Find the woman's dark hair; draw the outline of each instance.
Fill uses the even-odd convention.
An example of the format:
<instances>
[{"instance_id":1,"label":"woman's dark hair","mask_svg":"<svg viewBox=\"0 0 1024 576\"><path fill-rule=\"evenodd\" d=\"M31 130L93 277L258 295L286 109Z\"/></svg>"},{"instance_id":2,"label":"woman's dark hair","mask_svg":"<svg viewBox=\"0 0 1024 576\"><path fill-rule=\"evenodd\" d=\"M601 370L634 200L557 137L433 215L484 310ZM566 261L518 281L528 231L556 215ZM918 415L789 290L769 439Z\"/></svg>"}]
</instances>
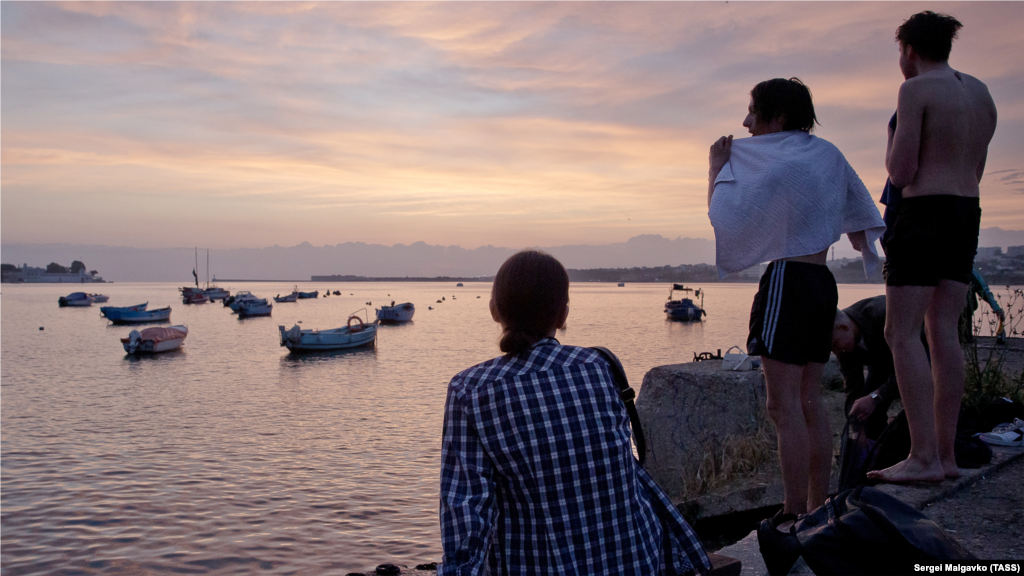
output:
<instances>
[{"instance_id":1,"label":"woman's dark hair","mask_svg":"<svg viewBox=\"0 0 1024 576\"><path fill-rule=\"evenodd\" d=\"M812 131L817 121L812 101L810 90L799 78L794 77L789 79L778 78L764 81L756 85L751 92L753 112L759 122L766 124L776 119L783 119L783 131L800 130L808 133Z\"/></svg>"},{"instance_id":2,"label":"woman's dark hair","mask_svg":"<svg viewBox=\"0 0 1024 576\"><path fill-rule=\"evenodd\" d=\"M950 55L953 40L957 37L959 29L964 25L950 15L939 14L929 10L913 15L897 28L896 39L902 46L911 46L918 55L927 60L935 62L946 62Z\"/></svg>"},{"instance_id":3,"label":"woman's dark hair","mask_svg":"<svg viewBox=\"0 0 1024 576\"><path fill-rule=\"evenodd\" d=\"M536 250L523 250L507 259L496 274L492 289L492 297L503 325L503 331L499 345L502 352L513 355L526 351L536 342L546 336L559 320L568 303L569 278L565 269L559 261L550 255Z\"/></svg>"}]
</instances>

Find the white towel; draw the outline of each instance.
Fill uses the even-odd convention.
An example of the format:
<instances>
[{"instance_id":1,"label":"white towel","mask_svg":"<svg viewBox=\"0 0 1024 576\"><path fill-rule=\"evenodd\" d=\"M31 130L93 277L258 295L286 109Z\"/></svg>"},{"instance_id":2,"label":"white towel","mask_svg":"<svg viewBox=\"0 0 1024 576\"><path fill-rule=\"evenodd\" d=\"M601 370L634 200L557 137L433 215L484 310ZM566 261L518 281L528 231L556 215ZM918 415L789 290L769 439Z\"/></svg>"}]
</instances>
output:
<instances>
[{"instance_id":1,"label":"white towel","mask_svg":"<svg viewBox=\"0 0 1024 576\"><path fill-rule=\"evenodd\" d=\"M885 225L867 189L840 151L828 141L800 131L788 131L732 141L731 157L717 177L709 214L716 236L716 262L721 277L763 262L818 253L840 240L842 234L866 231L867 246L862 253L865 273L869 277L877 271L879 262L874 242L885 232Z\"/></svg>"}]
</instances>

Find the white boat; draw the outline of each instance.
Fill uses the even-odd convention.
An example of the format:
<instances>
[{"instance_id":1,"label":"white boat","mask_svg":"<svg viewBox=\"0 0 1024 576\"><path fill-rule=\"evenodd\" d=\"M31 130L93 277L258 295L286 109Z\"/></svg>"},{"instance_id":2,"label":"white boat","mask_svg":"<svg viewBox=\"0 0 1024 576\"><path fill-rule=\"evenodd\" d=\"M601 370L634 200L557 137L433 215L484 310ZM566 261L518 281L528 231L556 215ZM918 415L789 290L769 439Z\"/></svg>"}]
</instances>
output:
<instances>
[{"instance_id":1,"label":"white boat","mask_svg":"<svg viewBox=\"0 0 1024 576\"><path fill-rule=\"evenodd\" d=\"M188 333L188 326L179 325L168 327L156 327L146 328L141 331L133 330L127 338L122 338L121 342L127 354L156 353L170 351L181 347Z\"/></svg>"},{"instance_id":2,"label":"white boat","mask_svg":"<svg viewBox=\"0 0 1024 576\"><path fill-rule=\"evenodd\" d=\"M230 296L230 292L228 290L215 286L209 286L203 290L204 295L211 301L223 300Z\"/></svg>"},{"instance_id":3,"label":"white boat","mask_svg":"<svg viewBox=\"0 0 1024 576\"><path fill-rule=\"evenodd\" d=\"M298 297L298 293L294 292L293 293L283 296L278 295L273 298L275 302L282 303L296 302Z\"/></svg>"},{"instance_id":4,"label":"white boat","mask_svg":"<svg viewBox=\"0 0 1024 576\"><path fill-rule=\"evenodd\" d=\"M247 300L240 303L237 311L240 318L259 316L270 316L272 312L272 304L265 299L260 299L256 300Z\"/></svg>"},{"instance_id":5,"label":"white boat","mask_svg":"<svg viewBox=\"0 0 1024 576\"><path fill-rule=\"evenodd\" d=\"M76 307L91 306L93 302L92 298L84 292L76 292L59 298L58 303L60 307Z\"/></svg>"},{"instance_id":6,"label":"white boat","mask_svg":"<svg viewBox=\"0 0 1024 576\"><path fill-rule=\"evenodd\" d=\"M113 318L107 317L115 324L135 324L164 322L169 321L171 313L171 308L169 306L161 309L147 310L124 311Z\"/></svg>"},{"instance_id":7,"label":"white boat","mask_svg":"<svg viewBox=\"0 0 1024 576\"><path fill-rule=\"evenodd\" d=\"M87 294L92 299L94 303L104 303L109 300L109 296L104 295L100 294Z\"/></svg>"},{"instance_id":8,"label":"white boat","mask_svg":"<svg viewBox=\"0 0 1024 576\"><path fill-rule=\"evenodd\" d=\"M331 351L372 345L375 341L377 329L377 322L363 326L358 333L347 327L325 330L301 330L296 324L289 330L285 330L283 326L279 326L282 340L281 345L286 347L293 352Z\"/></svg>"},{"instance_id":9,"label":"white boat","mask_svg":"<svg viewBox=\"0 0 1024 576\"><path fill-rule=\"evenodd\" d=\"M100 308L101 315L111 320L116 320L121 315L126 312L143 311L147 309L148 301L142 304L123 307L118 307L106 306Z\"/></svg>"},{"instance_id":10,"label":"white boat","mask_svg":"<svg viewBox=\"0 0 1024 576\"><path fill-rule=\"evenodd\" d=\"M302 330L297 324L287 331L283 325L279 326L281 341L280 345L287 347L291 352L324 351L337 350L371 345L375 342L378 326L378 322L367 324L356 316L351 316L347 326L339 328L324 330Z\"/></svg>"},{"instance_id":11,"label":"white boat","mask_svg":"<svg viewBox=\"0 0 1024 576\"><path fill-rule=\"evenodd\" d=\"M240 307L243 303L264 300L254 295L247 291L240 291L235 296L229 297L224 300L224 305L230 307L233 312L238 312Z\"/></svg>"},{"instance_id":12,"label":"white boat","mask_svg":"<svg viewBox=\"0 0 1024 576\"><path fill-rule=\"evenodd\" d=\"M376 317L382 323L396 323L411 321L415 312L415 306L411 303L404 303L395 305L393 301L390 306L384 305L380 308L376 310Z\"/></svg>"}]
</instances>

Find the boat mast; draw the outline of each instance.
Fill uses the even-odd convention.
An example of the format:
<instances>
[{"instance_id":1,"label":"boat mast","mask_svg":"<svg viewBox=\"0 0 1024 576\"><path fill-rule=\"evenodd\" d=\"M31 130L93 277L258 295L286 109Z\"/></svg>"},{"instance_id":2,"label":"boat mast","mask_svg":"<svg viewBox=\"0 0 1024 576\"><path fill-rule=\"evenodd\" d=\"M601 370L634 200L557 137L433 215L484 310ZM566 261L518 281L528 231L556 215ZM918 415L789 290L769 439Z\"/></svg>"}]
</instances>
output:
<instances>
[{"instance_id":1,"label":"boat mast","mask_svg":"<svg viewBox=\"0 0 1024 576\"><path fill-rule=\"evenodd\" d=\"M198 268L198 256L197 247L195 247L195 262L194 273ZM198 289L199 288L198 277L196 274L195 278L196 284L196 288Z\"/></svg>"},{"instance_id":2,"label":"boat mast","mask_svg":"<svg viewBox=\"0 0 1024 576\"><path fill-rule=\"evenodd\" d=\"M209 269L209 248L207 251L207 277L206 288L208 291L209 287L210 276Z\"/></svg>"}]
</instances>

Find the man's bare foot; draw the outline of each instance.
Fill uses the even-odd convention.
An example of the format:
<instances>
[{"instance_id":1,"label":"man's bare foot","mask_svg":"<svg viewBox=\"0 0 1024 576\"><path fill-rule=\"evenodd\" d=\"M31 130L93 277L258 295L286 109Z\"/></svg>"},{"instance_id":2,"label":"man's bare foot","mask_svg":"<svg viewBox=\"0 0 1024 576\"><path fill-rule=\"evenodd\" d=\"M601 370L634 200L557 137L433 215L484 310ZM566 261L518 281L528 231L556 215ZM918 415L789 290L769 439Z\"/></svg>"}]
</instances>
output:
<instances>
[{"instance_id":1,"label":"man's bare foot","mask_svg":"<svg viewBox=\"0 0 1024 576\"><path fill-rule=\"evenodd\" d=\"M951 463L943 462L942 466L944 473L946 479L958 479L961 475L958 468L955 463Z\"/></svg>"},{"instance_id":2,"label":"man's bare foot","mask_svg":"<svg viewBox=\"0 0 1024 576\"><path fill-rule=\"evenodd\" d=\"M867 475L869 479L888 483L901 484L919 482L936 483L940 482L946 478L946 474L942 466L937 462L931 465L925 465L916 460L909 458L893 466L879 471L870 471Z\"/></svg>"}]
</instances>

